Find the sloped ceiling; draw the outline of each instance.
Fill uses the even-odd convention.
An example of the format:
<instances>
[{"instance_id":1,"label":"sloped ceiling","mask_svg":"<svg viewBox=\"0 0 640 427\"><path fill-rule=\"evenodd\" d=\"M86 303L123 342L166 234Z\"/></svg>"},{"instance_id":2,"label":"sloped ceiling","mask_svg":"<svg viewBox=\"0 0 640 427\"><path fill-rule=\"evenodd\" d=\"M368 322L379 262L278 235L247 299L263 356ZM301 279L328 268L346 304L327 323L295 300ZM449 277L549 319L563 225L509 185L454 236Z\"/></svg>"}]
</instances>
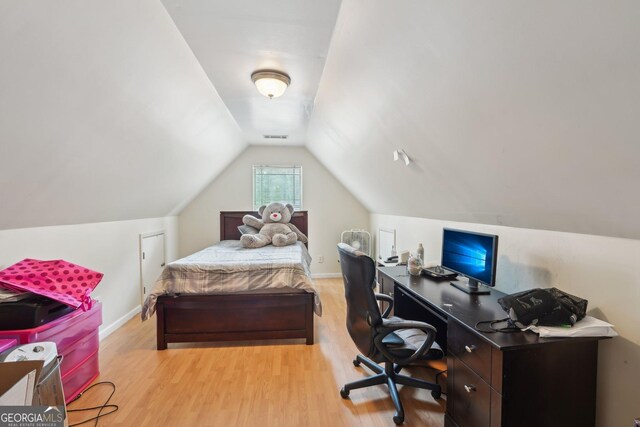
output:
<instances>
[{"instance_id":1,"label":"sloped ceiling","mask_svg":"<svg viewBox=\"0 0 640 427\"><path fill-rule=\"evenodd\" d=\"M640 3L634 0L598 1L571 0L523 2L342 0L321 79L319 75L339 0L288 7L288 1L203 2L199 0L163 0L173 19L159 0L74 1L7 1L0 2L0 198L0 229L156 217L178 212L251 142L259 142L246 131L257 106L234 99L234 78L246 82L249 68L305 62L292 76L294 82L305 82L299 93L292 83L289 101L301 106L303 124L310 114L309 131L296 136L371 212L635 238L640 238L640 120ZM195 26L203 22L179 6L203 6L203 14L212 11L222 29L210 44L245 68L234 73L234 65L206 54L206 39ZM392 160L392 151L403 148L413 160L409 167ZM291 41L264 48L258 41ZM280 19L267 6L290 12ZM214 85L222 92L233 89L224 104ZM310 107L318 77L320 82L314 105Z\"/></svg>"},{"instance_id":2,"label":"sloped ceiling","mask_svg":"<svg viewBox=\"0 0 640 427\"><path fill-rule=\"evenodd\" d=\"M635 238L640 238L640 42L640 1L601 2L576 0L523 2L343 0L311 120L308 141L309 150L356 195L371 212ZM403 148L413 161L408 167L393 161L392 150Z\"/></svg>"},{"instance_id":3,"label":"sloped ceiling","mask_svg":"<svg viewBox=\"0 0 640 427\"><path fill-rule=\"evenodd\" d=\"M0 229L107 221L163 216L176 211L215 177L246 145L239 128L161 3L153 0L71 1L5 1L0 2L0 200Z\"/></svg>"}]
</instances>

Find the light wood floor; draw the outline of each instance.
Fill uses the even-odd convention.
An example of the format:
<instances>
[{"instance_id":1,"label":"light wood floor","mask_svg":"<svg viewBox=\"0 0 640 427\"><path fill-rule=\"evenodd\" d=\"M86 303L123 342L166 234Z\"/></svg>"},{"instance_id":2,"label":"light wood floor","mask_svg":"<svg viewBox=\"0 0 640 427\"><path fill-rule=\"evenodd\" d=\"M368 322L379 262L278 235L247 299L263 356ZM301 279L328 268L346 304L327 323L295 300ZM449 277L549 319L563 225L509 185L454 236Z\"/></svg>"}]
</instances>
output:
<instances>
[{"instance_id":1,"label":"light wood floor","mask_svg":"<svg viewBox=\"0 0 640 427\"><path fill-rule=\"evenodd\" d=\"M345 328L345 304L341 279L322 279L315 281L321 296L324 310L323 318L315 318L315 344L307 347L302 340L204 344L172 344L166 351L156 351L155 318L143 323L136 317L101 342L100 357L101 374L98 381L113 381L118 388L111 402L120 406L119 411L100 420L100 426L354 426L392 426L394 409L386 388L381 386L352 391L348 400L340 398L339 389L344 383L362 378L371 373L362 366L357 368L351 363L357 351ZM442 427L444 423L445 400L435 401L428 391L400 387L400 394L406 412L405 425ZM69 409L100 405L106 399L108 387L98 386L71 404ZM420 367L409 369L411 375L433 381L433 371ZM84 417L72 412L70 423L81 421Z\"/></svg>"}]
</instances>

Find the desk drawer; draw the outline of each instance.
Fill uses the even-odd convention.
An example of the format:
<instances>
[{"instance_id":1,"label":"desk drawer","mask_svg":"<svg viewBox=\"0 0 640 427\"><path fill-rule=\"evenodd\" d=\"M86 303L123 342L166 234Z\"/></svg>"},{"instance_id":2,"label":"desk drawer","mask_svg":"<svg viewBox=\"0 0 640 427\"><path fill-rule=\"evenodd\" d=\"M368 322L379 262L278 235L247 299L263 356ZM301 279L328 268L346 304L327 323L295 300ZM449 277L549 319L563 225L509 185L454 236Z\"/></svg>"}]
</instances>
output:
<instances>
[{"instance_id":1,"label":"desk drawer","mask_svg":"<svg viewBox=\"0 0 640 427\"><path fill-rule=\"evenodd\" d=\"M452 412L453 418L458 425L462 427L490 427L491 391L489 385L458 359L454 358L453 363L455 372L453 382L453 388L452 392L455 397L453 404Z\"/></svg>"},{"instance_id":2,"label":"desk drawer","mask_svg":"<svg viewBox=\"0 0 640 427\"><path fill-rule=\"evenodd\" d=\"M468 366L477 374L487 382L491 382L491 345L480 337L454 321L449 321L448 328L448 340L449 352L457 357Z\"/></svg>"}]
</instances>

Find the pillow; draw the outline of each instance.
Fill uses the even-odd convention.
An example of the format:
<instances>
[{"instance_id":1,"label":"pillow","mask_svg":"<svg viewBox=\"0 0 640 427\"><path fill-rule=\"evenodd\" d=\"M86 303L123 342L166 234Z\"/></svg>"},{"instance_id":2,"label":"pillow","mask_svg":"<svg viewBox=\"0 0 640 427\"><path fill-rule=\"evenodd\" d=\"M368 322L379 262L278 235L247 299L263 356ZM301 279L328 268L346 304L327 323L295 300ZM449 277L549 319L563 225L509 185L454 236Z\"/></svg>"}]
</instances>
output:
<instances>
[{"instance_id":1,"label":"pillow","mask_svg":"<svg viewBox=\"0 0 640 427\"><path fill-rule=\"evenodd\" d=\"M241 235L248 234L258 234L259 232L259 230L253 227L246 225L241 225L237 227L241 234Z\"/></svg>"}]
</instances>

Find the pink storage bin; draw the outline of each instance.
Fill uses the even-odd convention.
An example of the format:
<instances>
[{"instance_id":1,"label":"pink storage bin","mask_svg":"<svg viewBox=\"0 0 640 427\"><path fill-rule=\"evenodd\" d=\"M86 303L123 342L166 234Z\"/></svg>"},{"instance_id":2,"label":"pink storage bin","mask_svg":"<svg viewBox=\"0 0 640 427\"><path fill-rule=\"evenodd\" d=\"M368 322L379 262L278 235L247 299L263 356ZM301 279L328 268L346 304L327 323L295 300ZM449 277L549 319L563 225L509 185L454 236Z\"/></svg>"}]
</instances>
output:
<instances>
[{"instance_id":1,"label":"pink storage bin","mask_svg":"<svg viewBox=\"0 0 640 427\"><path fill-rule=\"evenodd\" d=\"M68 403L71 401L89 386L99 375L99 352L97 351L90 355L80 363L72 370L62 375L62 381L65 398L65 402Z\"/></svg>"},{"instance_id":2,"label":"pink storage bin","mask_svg":"<svg viewBox=\"0 0 640 427\"><path fill-rule=\"evenodd\" d=\"M0 331L0 340L7 339L17 340L17 344L24 344L43 341L52 341L56 343L58 353L63 356L61 371L64 392L67 403L85 389L99 374L99 364L98 360L99 340L98 328L102 322L100 301L95 301L91 309L85 311L78 309L56 320L32 329Z\"/></svg>"},{"instance_id":3,"label":"pink storage bin","mask_svg":"<svg viewBox=\"0 0 640 427\"><path fill-rule=\"evenodd\" d=\"M85 311L78 309L68 314L53 321L37 327L29 329L0 331L0 339L16 339L20 345L35 342L48 341L52 341L56 343L59 354L65 356L66 351L71 345L95 331L99 327L102 322L101 309L101 302L95 301L91 309Z\"/></svg>"},{"instance_id":4,"label":"pink storage bin","mask_svg":"<svg viewBox=\"0 0 640 427\"><path fill-rule=\"evenodd\" d=\"M13 339L0 339L0 353L11 348L15 347L17 344L17 340Z\"/></svg>"},{"instance_id":5,"label":"pink storage bin","mask_svg":"<svg viewBox=\"0 0 640 427\"><path fill-rule=\"evenodd\" d=\"M96 330L80 340L72 344L68 347L63 355L63 359L61 363L61 374L63 377L78 366L99 349L99 334L97 328Z\"/></svg>"}]
</instances>

